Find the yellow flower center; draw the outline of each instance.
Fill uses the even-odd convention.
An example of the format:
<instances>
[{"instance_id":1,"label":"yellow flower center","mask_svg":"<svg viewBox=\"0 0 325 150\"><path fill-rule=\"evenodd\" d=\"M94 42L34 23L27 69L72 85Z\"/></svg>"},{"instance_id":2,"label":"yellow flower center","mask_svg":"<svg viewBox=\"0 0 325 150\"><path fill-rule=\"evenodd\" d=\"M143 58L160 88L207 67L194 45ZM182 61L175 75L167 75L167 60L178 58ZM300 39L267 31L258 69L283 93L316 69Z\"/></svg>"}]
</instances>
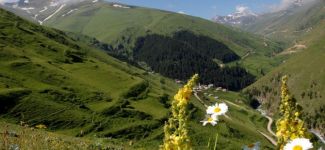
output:
<instances>
[{"instance_id":1,"label":"yellow flower center","mask_svg":"<svg viewBox=\"0 0 325 150\"><path fill-rule=\"evenodd\" d=\"M303 150L302 146L298 145L297 145L293 147L293 150Z\"/></svg>"},{"instance_id":2,"label":"yellow flower center","mask_svg":"<svg viewBox=\"0 0 325 150\"><path fill-rule=\"evenodd\" d=\"M221 111L222 110L218 107L217 106L214 110L215 113L217 113Z\"/></svg>"},{"instance_id":3,"label":"yellow flower center","mask_svg":"<svg viewBox=\"0 0 325 150\"><path fill-rule=\"evenodd\" d=\"M209 119L206 121L211 122L214 120L212 118L207 118Z\"/></svg>"}]
</instances>

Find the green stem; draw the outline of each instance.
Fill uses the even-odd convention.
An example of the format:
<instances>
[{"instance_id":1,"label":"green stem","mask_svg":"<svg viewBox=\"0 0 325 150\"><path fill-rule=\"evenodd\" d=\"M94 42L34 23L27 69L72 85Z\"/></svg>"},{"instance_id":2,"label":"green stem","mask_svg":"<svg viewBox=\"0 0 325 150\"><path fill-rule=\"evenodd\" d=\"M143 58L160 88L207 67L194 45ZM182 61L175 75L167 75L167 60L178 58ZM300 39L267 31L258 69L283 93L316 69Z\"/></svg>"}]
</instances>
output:
<instances>
[{"instance_id":1,"label":"green stem","mask_svg":"<svg viewBox=\"0 0 325 150\"><path fill-rule=\"evenodd\" d=\"M211 138L210 136L208 143L207 148L210 149L210 144Z\"/></svg>"},{"instance_id":2,"label":"green stem","mask_svg":"<svg viewBox=\"0 0 325 150\"><path fill-rule=\"evenodd\" d=\"M217 150L217 146L218 138L218 134L217 132L216 137L214 148L213 150Z\"/></svg>"}]
</instances>

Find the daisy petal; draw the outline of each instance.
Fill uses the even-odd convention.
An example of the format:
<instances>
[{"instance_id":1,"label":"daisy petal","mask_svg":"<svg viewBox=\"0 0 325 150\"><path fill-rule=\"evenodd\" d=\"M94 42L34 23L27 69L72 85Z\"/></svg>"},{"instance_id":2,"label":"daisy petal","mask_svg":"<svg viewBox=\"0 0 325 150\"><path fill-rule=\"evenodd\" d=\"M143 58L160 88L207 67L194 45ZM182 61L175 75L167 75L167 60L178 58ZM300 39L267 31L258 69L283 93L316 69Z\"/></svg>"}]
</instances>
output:
<instances>
[{"instance_id":1,"label":"daisy petal","mask_svg":"<svg viewBox=\"0 0 325 150\"><path fill-rule=\"evenodd\" d=\"M214 112L214 108L216 107L212 106L209 106L206 111L208 115L209 114L213 114Z\"/></svg>"},{"instance_id":2,"label":"daisy petal","mask_svg":"<svg viewBox=\"0 0 325 150\"><path fill-rule=\"evenodd\" d=\"M301 138L297 138L289 142L284 146L284 150L293 150L293 149L298 147L302 149L303 150L308 150L312 148L313 148L313 146L309 139Z\"/></svg>"}]
</instances>

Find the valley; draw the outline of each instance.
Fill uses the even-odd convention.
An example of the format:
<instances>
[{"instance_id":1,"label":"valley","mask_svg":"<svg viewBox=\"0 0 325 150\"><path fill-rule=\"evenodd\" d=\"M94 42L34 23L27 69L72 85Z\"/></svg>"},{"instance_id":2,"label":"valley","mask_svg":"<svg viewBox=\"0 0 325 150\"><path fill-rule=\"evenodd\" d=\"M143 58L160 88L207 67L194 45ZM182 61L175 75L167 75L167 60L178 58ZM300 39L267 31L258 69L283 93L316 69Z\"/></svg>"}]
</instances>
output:
<instances>
[{"instance_id":1,"label":"valley","mask_svg":"<svg viewBox=\"0 0 325 150\"><path fill-rule=\"evenodd\" d=\"M283 58L275 59L272 58L273 53L282 52L283 46L279 43L268 40L265 41L262 36L258 36L247 32L240 31L196 17L170 12L135 6L131 6L125 5L126 8L116 7L114 3L108 3L104 1L90 2L85 1L80 3L75 4L63 3L66 5L62 10L51 19L45 22L44 25L56 28L65 31L83 34L95 38L104 43L112 45L113 52L117 55L133 60L132 57L136 42L143 36L155 34L171 37L175 32L182 31L188 31L192 33L206 36L224 44L232 51L236 53L239 57L243 57L246 53L252 50L257 51L246 59L235 61L242 66L255 76L260 77L262 69L266 73L279 64ZM41 13L37 8L29 16L21 15L27 19L37 22L37 20L33 20L33 16L37 14L43 16L49 16L50 10ZM28 6L34 7L41 4L30 2ZM59 4L52 8L57 11ZM68 15L64 15L73 10L76 10ZM256 63L257 57L261 63ZM51 5L50 1L48 0L46 4ZM14 11L19 13L21 10L19 9ZM46 7L45 2L41 7ZM124 4L115 4L119 6ZM7 8L10 10L13 8Z\"/></svg>"},{"instance_id":2,"label":"valley","mask_svg":"<svg viewBox=\"0 0 325 150\"><path fill-rule=\"evenodd\" d=\"M277 149L277 120L282 117L279 111L281 92L281 78L285 75L289 76L288 86L290 93L301 107L301 117L310 134L310 139L316 149L324 147L323 139L324 135L325 85L324 2L318 0L302 5L294 5L288 9L261 15L245 9L238 7L235 13L227 16L218 16L211 20L175 12L100 0L89 1L85 0L68 1L62 0L21 0L16 2L0 2L0 149L16 147L24 149L158 149L164 142L166 124L173 112L177 90L183 87L187 80L195 74L199 74L198 82L189 95L183 96L189 101L186 107L188 120L186 124L193 149L212 149L214 143L214 149L235 150L257 145L264 150ZM202 119L207 116L207 108L216 103L223 103L227 105L228 112L218 118L216 126L202 126Z\"/></svg>"},{"instance_id":3,"label":"valley","mask_svg":"<svg viewBox=\"0 0 325 150\"><path fill-rule=\"evenodd\" d=\"M99 139L112 138L123 146L125 141L134 141L133 147L156 147L162 135L162 122L166 119L168 112L169 100L179 86L173 81L156 74L152 74L111 57L104 52L75 41L65 34L59 31L42 27L23 20L1 9L1 34L4 40L1 44L1 90L0 94L1 100L1 120L10 123L18 123L22 121L31 126L35 126L39 124L45 124L48 131L78 137L95 137ZM221 138L221 143L228 143L231 138L235 148L241 147L242 142L254 142L252 137L259 137L260 141L264 147L272 147L259 133L255 131L253 126L242 131L246 134L239 132L244 128L237 122L245 122L251 126L257 124L263 130L264 120L258 113L247 107L248 110L241 110L235 107L231 120L226 119L219 128L231 130L232 134L226 132L222 133L227 138ZM204 129L207 131L202 134L202 127L199 122L191 121L191 134L196 139L194 145L199 146L208 141L208 137L213 137L215 128ZM193 98L191 118L200 118L204 116L202 112L205 108ZM245 121L238 118L236 114L242 111L249 111L250 116L260 116L259 118L254 117ZM239 136L247 140L234 140ZM233 124L231 128L226 124ZM15 128L15 132L21 131ZM203 134L205 138L201 139Z\"/></svg>"}]
</instances>

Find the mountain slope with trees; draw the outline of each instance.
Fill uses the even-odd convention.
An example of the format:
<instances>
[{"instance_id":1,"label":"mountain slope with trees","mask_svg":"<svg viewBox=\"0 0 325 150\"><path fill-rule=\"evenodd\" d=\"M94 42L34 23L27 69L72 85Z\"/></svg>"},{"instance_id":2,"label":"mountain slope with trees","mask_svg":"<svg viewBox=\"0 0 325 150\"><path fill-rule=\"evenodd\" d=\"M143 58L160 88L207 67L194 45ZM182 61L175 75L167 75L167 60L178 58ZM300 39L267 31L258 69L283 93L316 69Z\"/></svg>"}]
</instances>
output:
<instances>
[{"instance_id":1,"label":"mountain slope with trees","mask_svg":"<svg viewBox=\"0 0 325 150\"><path fill-rule=\"evenodd\" d=\"M116 55L132 60L133 53L135 45L139 38L154 34L172 37L177 31L188 31L198 35L205 36L225 45L232 51L236 53L239 57L244 58L235 61L254 75L260 77L262 72L268 72L274 67L278 65L281 59L273 59L273 54L282 51L282 45L255 35L222 25L214 23L211 21L200 18L182 14L171 12L116 3L111 3L99 0L95 2L90 1L86 1L78 3L59 3L55 6L51 7L46 5L41 5L36 0L32 0L25 5L36 8L27 13L22 13L20 8L16 9L9 6L7 9L36 22L43 21L43 25L53 27L62 30L81 34L96 38L100 41L107 44L112 45L113 51ZM50 19L44 21L44 18L52 14ZM45 12L41 11L44 7L49 7ZM50 6L49 0L41 3L47 2ZM58 9L58 13L53 14ZM35 15L37 20L35 20Z\"/></svg>"},{"instance_id":2,"label":"mountain slope with trees","mask_svg":"<svg viewBox=\"0 0 325 150\"><path fill-rule=\"evenodd\" d=\"M305 41L307 48L299 52L292 54L291 58L286 61L281 65L270 72L249 87L245 89L245 91L262 102L263 106L272 114L276 115L278 107L280 92L279 86L281 81L281 76L285 75L289 75L289 87L291 90L293 95L304 109L304 116L309 128L315 129L320 131L320 133L324 133L324 113L325 103L324 99L325 91L325 70L324 66L325 62L325 39L325 34L324 30L325 26L325 20L321 20L318 24L314 26L313 30L304 36L299 38Z\"/></svg>"},{"instance_id":3,"label":"mountain slope with trees","mask_svg":"<svg viewBox=\"0 0 325 150\"><path fill-rule=\"evenodd\" d=\"M193 73L197 73L201 74L200 82L204 84L213 84L216 86L220 86L232 90L240 90L255 81L255 77L239 66L225 67L220 67L213 59L217 59L224 63L230 62L239 59L239 56L233 52L224 44L203 36L197 36L187 31L181 31L174 34L172 38L158 35L149 35L138 40L135 47L134 54L134 59L140 61L146 62L154 71L168 77L184 80L188 79Z\"/></svg>"},{"instance_id":4,"label":"mountain slope with trees","mask_svg":"<svg viewBox=\"0 0 325 150\"><path fill-rule=\"evenodd\" d=\"M28 22L0 8L0 116L0 121L9 123L1 123L0 133L4 133L8 130L19 135L25 127L13 127L10 123L18 124L22 121L32 127L43 123L47 128L40 137L36 129L26 132L31 134L34 144L43 144L47 134L64 142L71 142L80 143L76 137L93 141L90 143L108 143L117 147L155 149L162 143L163 135L163 126L168 117L169 112L170 100L180 85L169 79L156 74L152 74L109 56L106 52L95 48L102 47L102 44L92 44L78 41L75 37L71 38L67 33ZM218 124L218 129L214 127L203 127L199 121L204 116L205 108L197 99L192 98L190 103L191 117L189 124L191 126L190 135L193 139L193 147L200 149L205 148L211 137L215 137L216 130L221 130L218 143L222 149L239 149L244 145L260 141L263 148L268 149L274 148L257 130L267 132L265 128L267 120L257 112L247 106L243 106L239 108L234 105L229 106L232 111L228 114L231 119L226 118ZM234 96L226 99L239 104L237 100L243 98ZM56 132L55 136L46 132ZM90 47L84 44L94 45L94 47ZM23 135L18 138L27 138ZM211 99L209 103L215 103Z\"/></svg>"}]
</instances>

